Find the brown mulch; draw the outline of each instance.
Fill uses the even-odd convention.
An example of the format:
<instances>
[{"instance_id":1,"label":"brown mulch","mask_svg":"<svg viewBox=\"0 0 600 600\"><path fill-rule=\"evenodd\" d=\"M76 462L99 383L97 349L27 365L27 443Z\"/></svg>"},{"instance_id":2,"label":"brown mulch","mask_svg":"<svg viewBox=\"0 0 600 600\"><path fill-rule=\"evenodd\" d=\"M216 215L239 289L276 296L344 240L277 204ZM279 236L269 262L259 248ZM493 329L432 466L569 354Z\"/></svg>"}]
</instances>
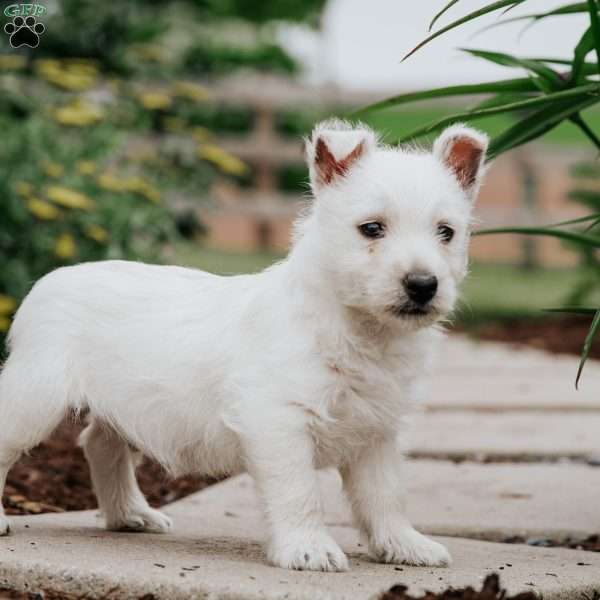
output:
<instances>
[{"instance_id":1,"label":"brown mulch","mask_svg":"<svg viewBox=\"0 0 600 600\"><path fill-rule=\"evenodd\" d=\"M507 594L505 590L501 588L499 576L495 573L487 575L479 591L469 587L459 589L449 588L439 593L429 592L417 597L407 594L408 587L402 585L395 585L380 596L378 600L538 600L538 596L532 591L523 592L512 596ZM13 600L77 600L73 597L50 592L36 593L23 593L0 589L0 600L8 599ZM154 595L150 594L138 600L155 600ZM592 595L589 600L598 600L598 596Z\"/></svg>"},{"instance_id":2,"label":"brown mulch","mask_svg":"<svg viewBox=\"0 0 600 600\"><path fill-rule=\"evenodd\" d=\"M562 353L580 355L591 321L589 316L562 316L556 317L529 319L517 319L490 323L466 330L471 334L481 340L496 341L522 344L554 353ZM590 357L600 359L600 333L593 342Z\"/></svg>"},{"instance_id":3,"label":"brown mulch","mask_svg":"<svg viewBox=\"0 0 600 600\"><path fill-rule=\"evenodd\" d=\"M532 591L524 592L511 596L507 594L505 590L501 588L499 576L495 573L487 576L483 582L481 590L476 590L470 586L465 588L458 589L450 588L440 593L427 592L423 595L418 597L407 594L408 587L402 585L395 585L382 595L379 600L537 600L538 596Z\"/></svg>"},{"instance_id":4,"label":"brown mulch","mask_svg":"<svg viewBox=\"0 0 600 600\"><path fill-rule=\"evenodd\" d=\"M572 540L568 539L560 541L542 537L528 538L521 536L511 536L502 540L503 543L516 544L526 544L531 546L548 547L564 547L578 550L582 550L592 552L600 552L600 534L593 534L584 539L576 539Z\"/></svg>"},{"instance_id":5,"label":"brown mulch","mask_svg":"<svg viewBox=\"0 0 600 600\"><path fill-rule=\"evenodd\" d=\"M11 470L8 477L3 500L7 514L31 514L97 508L97 503L92 490L88 466L82 451L77 445L77 438L82 428L81 424L64 422L49 439L20 460ZM160 506L174 501L202 489L214 482L197 476L189 476L171 480L159 465L146 459L137 471L138 479L141 488L152 506Z\"/></svg>"}]
</instances>

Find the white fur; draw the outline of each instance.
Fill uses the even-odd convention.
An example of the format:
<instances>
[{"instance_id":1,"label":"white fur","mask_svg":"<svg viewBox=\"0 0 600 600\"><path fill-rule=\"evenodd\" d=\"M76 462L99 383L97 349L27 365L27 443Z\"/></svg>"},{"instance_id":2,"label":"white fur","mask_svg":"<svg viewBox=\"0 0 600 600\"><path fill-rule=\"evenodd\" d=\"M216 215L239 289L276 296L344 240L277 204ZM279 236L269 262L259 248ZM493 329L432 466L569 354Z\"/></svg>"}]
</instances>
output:
<instances>
[{"instance_id":1,"label":"white fur","mask_svg":"<svg viewBox=\"0 0 600 600\"><path fill-rule=\"evenodd\" d=\"M368 538L372 555L380 561L421 565L447 565L451 559L444 547L414 531L406 518L403 503L405 483L401 470L404 423L420 399L437 333L435 324L452 310L466 267L471 201L437 155L378 146L374 134L364 127L349 132L346 123L320 125L308 145L309 163L315 136L324 134L339 159L364 138L366 150L347 173L315 191L315 203L299 225L289 258L257 275L222 277L190 269L111 261L58 269L40 280L21 305L10 332L10 355L0 376L0 492L11 464L24 452L41 442L70 410L90 412L91 423L81 438L108 527L168 531L171 521L149 507L135 482L135 449L157 460L174 475L193 472L216 476L248 471L255 479L263 500L270 533L269 560L280 567L336 571L348 569L346 557L324 527L315 469L334 465L340 471L359 526ZM440 284L431 315L396 316L389 308L404 300L402 278L415 269L436 273ZM386 221L385 239L365 240L356 227L374 218ZM438 221L450 222L457 232L451 244L443 245L435 234ZM0 509L0 533L7 533L8 523Z\"/></svg>"}]
</instances>

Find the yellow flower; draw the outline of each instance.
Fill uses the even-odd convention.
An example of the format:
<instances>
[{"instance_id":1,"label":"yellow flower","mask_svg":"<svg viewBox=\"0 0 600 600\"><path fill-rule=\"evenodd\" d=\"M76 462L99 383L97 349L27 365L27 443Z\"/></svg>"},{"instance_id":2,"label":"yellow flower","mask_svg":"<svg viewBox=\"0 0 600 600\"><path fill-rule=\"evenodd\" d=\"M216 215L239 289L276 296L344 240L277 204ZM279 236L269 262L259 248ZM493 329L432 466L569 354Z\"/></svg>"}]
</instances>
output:
<instances>
[{"instance_id":1,"label":"yellow flower","mask_svg":"<svg viewBox=\"0 0 600 600\"><path fill-rule=\"evenodd\" d=\"M27 201L26 205L29 211L36 217L41 220L54 220L60 215L60 211L53 205L45 201L33 197L28 200Z\"/></svg>"},{"instance_id":2,"label":"yellow flower","mask_svg":"<svg viewBox=\"0 0 600 600\"><path fill-rule=\"evenodd\" d=\"M96 82L98 75L98 70L94 62L81 59L65 61L61 61L54 59L41 59L34 62L34 70L42 78L56 86L71 91L83 91L91 88Z\"/></svg>"},{"instance_id":3,"label":"yellow flower","mask_svg":"<svg viewBox=\"0 0 600 600\"><path fill-rule=\"evenodd\" d=\"M150 201L157 203L161 200L161 192L151 184L140 177L131 177L123 179L119 179L110 173L103 173L97 179L98 185L104 189L115 192L131 192L140 194Z\"/></svg>"},{"instance_id":4,"label":"yellow flower","mask_svg":"<svg viewBox=\"0 0 600 600\"><path fill-rule=\"evenodd\" d=\"M0 317L0 332L7 332L10 327L10 319L5 317Z\"/></svg>"},{"instance_id":5,"label":"yellow flower","mask_svg":"<svg viewBox=\"0 0 600 600\"><path fill-rule=\"evenodd\" d=\"M94 162L87 160L82 161L78 161L76 164L76 169L79 174L84 175L93 175L96 171L96 166Z\"/></svg>"},{"instance_id":6,"label":"yellow flower","mask_svg":"<svg viewBox=\"0 0 600 600\"><path fill-rule=\"evenodd\" d=\"M33 192L33 186L28 183L20 181L16 183L15 189L16 193L22 197L26 197L30 196Z\"/></svg>"},{"instance_id":7,"label":"yellow flower","mask_svg":"<svg viewBox=\"0 0 600 600\"><path fill-rule=\"evenodd\" d=\"M110 191L118 192L122 192L127 191L127 186L125 181L117 178L116 176L109 172L106 172L99 175L96 180L99 186L103 189Z\"/></svg>"},{"instance_id":8,"label":"yellow flower","mask_svg":"<svg viewBox=\"0 0 600 600\"><path fill-rule=\"evenodd\" d=\"M74 190L60 186L49 186L46 191L47 197L55 203L68 208L87 210L93 210L95 206L94 202L87 196Z\"/></svg>"},{"instance_id":9,"label":"yellow flower","mask_svg":"<svg viewBox=\"0 0 600 600\"><path fill-rule=\"evenodd\" d=\"M127 182L129 191L140 194L150 201L156 203L160 202L161 196L160 191L153 186L148 182L138 177L134 177L129 179Z\"/></svg>"},{"instance_id":10,"label":"yellow flower","mask_svg":"<svg viewBox=\"0 0 600 600\"><path fill-rule=\"evenodd\" d=\"M198 156L202 159L210 162L214 164L224 172L229 174L238 176L246 174L249 170L249 167L239 159L218 146L214 144L204 144L198 148Z\"/></svg>"},{"instance_id":11,"label":"yellow flower","mask_svg":"<svg viewBox=\"0 0 600 600\"><path fill-rule=\"evenodd\" d=\"M85 101L79 99L68 105L55 109L52 114L55 120L61 124L71 126L77 126L81 127L98 123L103 119L104 115L102 110L97 106Z\"/></svg>"},{"instance_id":12,"label":"yellow flower","mask_svg":"<svg viewBox=\"0 0 600 600\"><path fill-rule=\"evenodd\" d=\"M44 171L49 177L57 178L61 177L64 173L64 168L61 164L51 161L46 161L43 165Z\"/></svg>"},{"instance_id":13,"label":"yellow flower","mask_svg":"<svg viewBox=\"0 0 600 600\"><path fill-rule=\"evenodd\" d=\"M171 97L167 93L159 91L149 91L140 93L138 97L142 105L148 110L164 110L170 107L172 102Z\"/></svg>"},{"instance_id":14,"label":"yellow flower","mask_svg":"<svg viewBox=\"0 0 600 600\"><path fill-rule=\"evenodd\" d=\"M201 85L186 81L179 81L175 83L174 90L175 95L182 97L187 98L196 102L206 101L210 96L208 89Z\"/></svg>"},{"instance_id":15,"label":"yellow flower","mask_svg":"<svg viewBox=\"0 0 600 600\"><path fill-rule=\"evenodd\" d=\"M107 230L97 225L91 225L86 227L84 231L85 235L99 243L103 243L107 241L109 235Z\"/></svg>"},{"instance_id":16,"label":"yellow flower","mask_svg":"<svg viewBox=\"0 0 600 600\"><path fill-rule=\"evenodd\" d=\"M12 297L4 294L0 294L0 315L4 315L13 313L16 308L17 304L16 300Z\"/></svg>"},{"instance_id":17,"label":"yellow flower","mask_svg":"<svg viewBox=\"0 0 600 600\"><path fill-rule=\"evenodd\" d=\"M0 55L0 70L16 70L21 69L25 67L27 63L25 56L19 55Z\"/></svg>"},{"instance_id":18,"label":"yellow flower","mask_svg":"<svg viewBox=\"0 0 600 600\"><path fill-rule=\"evenodd\" d=\"M57 239L54 247L54 251L56 256L62 259L67 259L71 258L75 255L76 251L76 246L75 241L72 235L68 233L62 233Z\"/></svg>"},{"instance_id":19,"label":"yellow flower","mask_svg":"<svg viewBox=\"0 0 600 600\"><path fill-rule=\"evenodd\" d=\"M198 126L198 127L193 128L192 132L192 136L198 143L203 143L211 139L212 135L211 131L207 128Z\"/></svg>"}]
</instances>

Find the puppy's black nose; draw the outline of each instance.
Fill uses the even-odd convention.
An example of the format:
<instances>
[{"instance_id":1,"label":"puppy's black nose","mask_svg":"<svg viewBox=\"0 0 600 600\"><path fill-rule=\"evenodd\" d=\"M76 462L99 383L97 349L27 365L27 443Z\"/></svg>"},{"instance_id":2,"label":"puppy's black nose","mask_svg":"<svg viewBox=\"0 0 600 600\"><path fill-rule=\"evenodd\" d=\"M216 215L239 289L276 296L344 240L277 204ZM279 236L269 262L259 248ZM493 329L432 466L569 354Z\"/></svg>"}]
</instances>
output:
<instances>
[{"instance_id":1,"label":"puppy's black nose","mask_svg":"<svg viewBox=\"0 0 600 600\"><path fill-rule=\"evenodd\" d=\"M420 305L425 305L435 296L438 286L438 281L436 277L427 273L410 273L404 278L403 283L404 287L409 298L414 302Z\"/></svg>"}]
</instances>

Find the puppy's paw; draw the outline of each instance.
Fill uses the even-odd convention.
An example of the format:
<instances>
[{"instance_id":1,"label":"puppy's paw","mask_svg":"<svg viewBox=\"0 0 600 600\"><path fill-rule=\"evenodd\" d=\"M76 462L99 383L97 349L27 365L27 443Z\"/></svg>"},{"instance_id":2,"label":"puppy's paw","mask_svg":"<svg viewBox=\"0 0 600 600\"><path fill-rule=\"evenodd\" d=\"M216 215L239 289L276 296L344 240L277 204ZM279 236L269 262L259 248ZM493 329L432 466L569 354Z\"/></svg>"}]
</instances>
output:
<instances>
[{"instance_id":1,"label":"puppy's paw","mask_svg":"<svg viewBox=\"0 0 600 600\"><path fill-rule=\"evenodd\" d=\"M443 567L451 565L451 557L447 549L442 545L430 539L411 528L406 528L392 535L383 536L377 540L371 540L370 553L377 562L421 566Z\"/></svg>"},{"instance_id":2,"label":"puppy's paw","mask_svg":"<svg viewBox=\"0 0 600 600\"><path fill-rule=\"evenodd\" d=\"M170 518L159 511L149 507L142 510L136 510L117 517L107 518L107 529L118 531L142 532L159 533L166 533L170 531L172 527L172 522Z\"/></svg>"},{"instance_id":3,"label":"puppy's paw","mask_svg":"<svg viewBox=\"0 0 600 600\"><path fill-rule=\"evenodd\" d=\"M0 536L5 536L9 534L10 532L10 528L8 519L4 516L2 516L4 515L0 516Z\"/></svg>"},{"instance_id":4,"label":"puppy's paw","mask_svg":"<svg viewBox=\"0 0 600 600\"><path fill-rule=\"evenodd\" d=\"M288 569L336 572L349 571L348 559L338 545L327 532L323 531L298 531L289 534L271 544L268 554L269 561L276 566Z\"/></svg>"}]
</instances>

